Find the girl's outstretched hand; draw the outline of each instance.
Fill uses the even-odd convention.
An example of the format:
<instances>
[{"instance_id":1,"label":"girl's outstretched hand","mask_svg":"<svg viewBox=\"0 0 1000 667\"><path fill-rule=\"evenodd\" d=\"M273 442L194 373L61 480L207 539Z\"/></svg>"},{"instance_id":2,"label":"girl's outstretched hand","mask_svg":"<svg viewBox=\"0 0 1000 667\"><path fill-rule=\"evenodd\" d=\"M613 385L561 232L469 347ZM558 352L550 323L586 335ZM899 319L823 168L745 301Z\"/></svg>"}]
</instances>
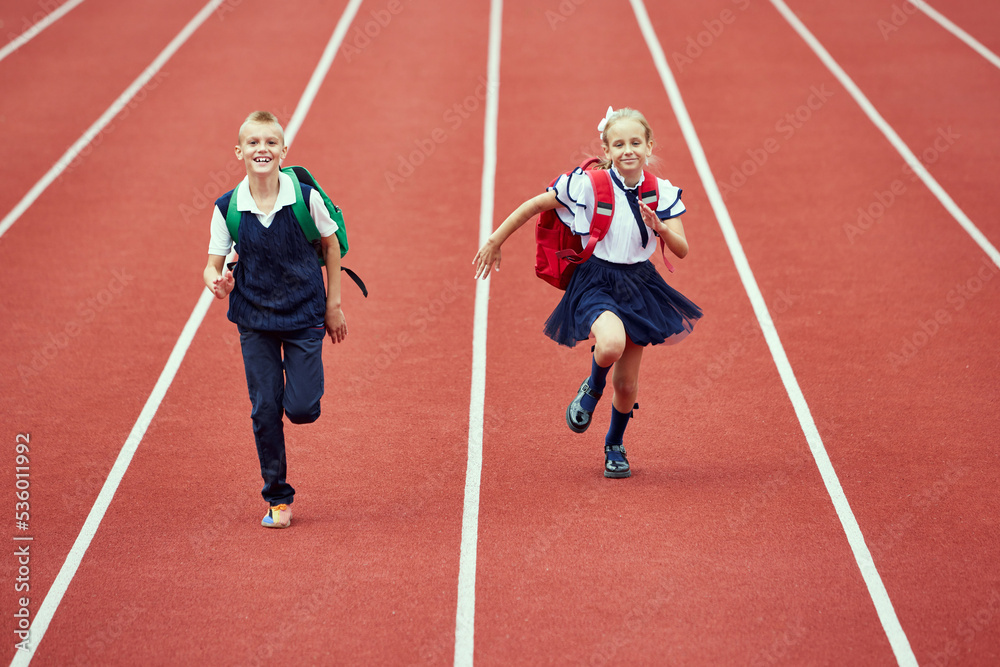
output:
<instances>
[{"instance_id":1,"label":"girl's outstretched hand","mask_svg":"<svg viewBox=\"0 0 1000 667\"><path fill-rule=\"evenodd\" d=\"M479 250L473 261L476 269L474 278L486 278L494 264L496 264L496 270L499 270L501 259L501 251L500 246L490 239Z\"/></svg>"}]
</instances>

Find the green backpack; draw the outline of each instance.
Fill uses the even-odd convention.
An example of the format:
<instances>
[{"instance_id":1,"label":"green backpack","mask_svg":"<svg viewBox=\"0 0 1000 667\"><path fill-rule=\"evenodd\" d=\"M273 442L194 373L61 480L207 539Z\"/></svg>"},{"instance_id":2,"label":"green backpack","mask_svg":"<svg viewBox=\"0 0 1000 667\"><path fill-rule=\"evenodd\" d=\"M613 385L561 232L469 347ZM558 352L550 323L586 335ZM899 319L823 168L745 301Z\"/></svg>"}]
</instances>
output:
<instances>
[{"instance_id":1,"label":"green backpack","mask_svg":"<svg viewBox=\"0 0 1000 667\"><path fill-rule=\"evenodd\" d=\"M294 186L296 199L291 208L308 242L315 248L317 259L320 265L325 265L320 234L302 192L301 183L305 183L313 188L320 194L331 217L337 224L338 228L335 234L339 242L341 258L348 253L348 243L345 225L341 209L333 203L306 168L301 166L281 167L281 171L290 177ZM230 199L225 218L226 224L235 245L238 241L238 230L242 214L237 208L237 186ZM341 270L347 273L361 290L364 296L368 296L367 288L359 276L352 270L341 266Z\"/></svg>"}]
</instances>

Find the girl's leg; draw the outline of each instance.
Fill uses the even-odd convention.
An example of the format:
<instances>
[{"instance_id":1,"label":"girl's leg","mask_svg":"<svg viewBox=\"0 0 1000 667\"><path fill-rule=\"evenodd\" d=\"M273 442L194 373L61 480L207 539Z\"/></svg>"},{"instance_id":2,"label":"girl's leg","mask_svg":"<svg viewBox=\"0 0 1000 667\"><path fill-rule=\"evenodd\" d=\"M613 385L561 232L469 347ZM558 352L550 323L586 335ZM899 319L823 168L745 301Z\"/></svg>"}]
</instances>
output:
<instances>
[{"instance_id":1,"label":"girl's leg","mask_svg":"<svg viewBox=\"0 0 1000 667\"><path fill-rule=\"evenodd\" d=\"M605 477L618 478L630 477L631 473L623 442L623 436L629 420L632 416L632 411L638 392L638 378L643 348L628 341L624 351L616 364L612 380L614 391L611 420L605 442Z\"/></svg>"},{"instance_id":2,"label":"girl's leg","mask_svg":"<svg viewBox=\"0 0 1000 667\"><path fill-rule=\"evenodd\" d=\"M621 356L628 341L622 322L614 313L605 310L595 321L591 328L595 341L591 372L590 376L583 382L576 396L567 409L566 415L567 423L574 432L583 432L589 427L592 414L604 390L608 373L611 367Z\"/></svg>"},{"instance_id":3,"label":"girl's leg","mask_svg":"<svg viewBox=\"0 0 1000 667\"><path fill-rule=\"evenodd\" d=\"M614 388L614 395L613 406L621 412L631 412L637 398L639 371L644 347L628 341L622 354L615 365L612 380L612 384Z\"/></svg>"}]
</instances>

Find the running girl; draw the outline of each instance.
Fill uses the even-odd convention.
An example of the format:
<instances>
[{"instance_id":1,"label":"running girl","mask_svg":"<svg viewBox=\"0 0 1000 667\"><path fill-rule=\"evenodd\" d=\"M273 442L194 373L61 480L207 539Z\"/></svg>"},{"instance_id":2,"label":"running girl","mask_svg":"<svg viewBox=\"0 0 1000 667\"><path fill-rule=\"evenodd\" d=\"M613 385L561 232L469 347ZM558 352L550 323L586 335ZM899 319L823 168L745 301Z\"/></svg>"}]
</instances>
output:
<instances>
[{"instance_id":1,"label":"running girl","mask_svg":"<svg viewBox=\"0 0 1000 667\"><path fill-rule=\"evenodd\" d=\"M654 233L675 256L682 258L688 254L688 244L679 217L685 210L680 189L658 178L659 197L655 211L640 200L639 194L653 147L653 133L642 113L626 107L616 111L610 108L599 126L605 159L596 168L608 169L614 186L614 212L607 234L597 243L592 257L576 268L564 295L545 324L545 334L558 343L571 347L593 335L595 342L590 373L566 410L567 425L580 434L589 428L592 414L606 387L608 373L613 365L612 385L614 390L611 421L605 440L605 477L622 478L632 475L622 439L636 403L640 363L645 345L677 342L687 335L702 314L701 309L666 283L649 260L656 248ZM587 242L595 207L594 189L589 178L579 169L561 176L547 191L523 203L498 227L474 258L475 276L485 278L494 264L499 270L502 243L521 226L540 212L555 209L560 220Z\"/></svg>"}]
</instances>

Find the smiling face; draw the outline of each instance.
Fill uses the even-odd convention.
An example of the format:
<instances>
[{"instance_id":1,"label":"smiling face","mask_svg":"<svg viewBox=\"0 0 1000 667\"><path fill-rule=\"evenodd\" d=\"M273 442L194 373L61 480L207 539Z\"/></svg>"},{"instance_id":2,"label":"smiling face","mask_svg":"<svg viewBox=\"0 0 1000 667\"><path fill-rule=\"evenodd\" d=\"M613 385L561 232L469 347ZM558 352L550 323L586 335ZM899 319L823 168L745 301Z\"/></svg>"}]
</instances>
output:
<instances>
[{"instance_id":1,"label":"smiling face","mask_svg":"<svg viewBox=\"0 0 1000 667\"><path fill-rule=\"evenodd\" d=\"M244 162L248 175L267 176L278 171L281 161L287 153L283 132L276 123L246 121L241 128L239 135L239 144L236 148L236 156Z\"/></svg>"},{"instance_id":2,"label":"smiling face","mask_svg":"<svg viewBox=\"0 0 1000 667\"><path fill-rule=\"evenodd\" d=\"M634 119L626 118L613 123L605 132L606 141L603 145L605 156L610 159L620 174L628 180L638 179L652 152L652 141L647 138L647 132L643 124Z\"/></svg>"}]
</instances>

